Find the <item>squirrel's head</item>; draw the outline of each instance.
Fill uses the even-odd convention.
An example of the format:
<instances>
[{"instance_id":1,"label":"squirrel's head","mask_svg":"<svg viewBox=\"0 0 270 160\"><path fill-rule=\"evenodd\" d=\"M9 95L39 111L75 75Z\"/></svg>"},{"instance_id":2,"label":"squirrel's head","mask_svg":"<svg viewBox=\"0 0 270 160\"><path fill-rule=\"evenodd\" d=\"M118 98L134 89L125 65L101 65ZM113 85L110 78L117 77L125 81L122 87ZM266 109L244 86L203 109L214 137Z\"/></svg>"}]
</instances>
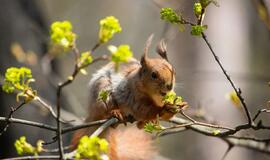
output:
<instances>
[{"instance_id":1,"label":"squirrel's head","mask_svg":"<svg viewBox=\"0 0 270 160\"><path fill-rule=\"evenodd\" d=\"M160 56L160 58L149 58L148 55L148 49L151 43L153 36L152 34L147 41L146 44L144 51L144 54L141 58L140 78L143 83L142 89L146 94L152 98L156 105L161 107L164 105L163 98L166 94L172 90L173 90L175 82L175 71L173 67L169 62L167 56L166 46L163 40L161 40L157 47L157 52Z\"/></svg>"}]
</instances>

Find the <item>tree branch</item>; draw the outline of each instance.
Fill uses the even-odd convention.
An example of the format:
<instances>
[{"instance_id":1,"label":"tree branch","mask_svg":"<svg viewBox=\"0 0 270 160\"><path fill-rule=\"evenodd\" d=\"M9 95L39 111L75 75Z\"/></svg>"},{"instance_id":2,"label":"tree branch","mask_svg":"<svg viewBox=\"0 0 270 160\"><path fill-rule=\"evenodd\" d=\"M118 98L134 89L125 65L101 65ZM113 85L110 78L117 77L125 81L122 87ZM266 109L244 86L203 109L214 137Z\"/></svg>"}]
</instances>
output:
<instances>
[{"instance_id":1,"label":"tree branch","mask_svg":"<svg viewBox=\"0 0 270 160\"><path fill-rule=\"evenodd\" d=\"M24 105L26 104L26 102L22 102L19 106L15 108L11 107L10 110L10 112L7 118L9 120L5 122L7 122L4 128L1 130L0 135L0 136L6 131L9 126L10 122L9 119L12 118L13 113L17 111L19 109Z\"/></svg>"},{"instance_id":2,"label":"tree branch","mask_svg":"<svg viewBox=\"0 0 270 160\"><path fill-rule=\"evenodd\" d=\"M229 138L223 138L225 141L234 146L237 146L246 148L251 149L262 153L269 154L270 156L270 145L269 147L268 142L252 140L253 139L244 139L232 137L227 137Z\"/></svg>"},{"instance_id":3,"label":"tree branch","mask_svg":"<svg viewBox=\"0 0 270 160\"><path fill-rule=\"evenodd\" d=\"M216 137L221 139L229 144L233 146L236 146L243 147L258 151L263 153L270 154L270 147L268 144L270 140L270 139L260 139L256 138L244 137L228 136L226 131L222 131L222 129L219 134L215 134L214 132L215 128L205 126L197 125L192 125L188 126L185 126L185 128L190 129L196 132L207 136ZM176 117L175 117L170 120L170 121L177 124L184 124L189 122L189 120L186 120L182 118ZM179 130L179 132L182 132L182 130ZM176 130L176 132L172 132L173 134L177 132ZM168 135L170 134L165 134Z\"/></svg>"},{"instance_id":4,"label":"tree branch","mask_svg":"<svg viewBox=\"0 0 270 160\"><path fill-rule=\"evenodd\" d=\"M108 121L108 119L104 119L106 120L101 120L90 122L85 123L78 125L72 126L74 127L69 127L65 128L62 130L62 134L63 134L73 131L80 129L89 127L99 125L104 123Z\"/></svg>"},{"instance_id":5,"label":"tree branch","mask_svg":"<svg viewBox=\"0 0 270 160\"><path fill-rule=\"evenodd\" d=\"M251 117L251 115L244 100L244 99L241 94L241 88L237 89L234 83L223 66L218 57L214 51L210 43L207 38L206 34L203 31L202 33L202 37L205 42L210 50L212 54L214 57L214 58L218 65L221 69L223 73L229 82L239 98L242 105L246 114L248 120L248 124L250 125L254 125L252 124L254 123Z\"/></svg>"},{"instance_id":6,"label":"tree branch","mask_svg":"<svg viewBox=\"0 0 270 160\"><path fill-rule=\"evenodd\" d=\"M57 115L54 111L51 105L50 105L43 100L38 96L36 96L35 99L37 101L42 105L40 106L44 106L46 109L50 110L49 111L55 119L57 119ZM60 122L65 123L69 123L69 121L63 120L60 116Z\"/></svg>"},{"instance_id":7,"label":"tree branch","mask_svg":"<svg viewBox=\"0 0 270 160\"><path fill-rule=\"evenodd\" d=\"M58 155L45 155L43 156L25 156L12 158L1 159L4 160L30 160L45 159L58 159L61 157Z\"/></svg>"},{"instance_id":8,"label":"tree branch","mask_svg":"<svg viewBox=\"0 0 270 160\"><path fill-rule=\"evenodd\" d=\"M180 112L183 116L192 122L194 123L191 125L199 125L209 127L220 129L225 129L230 131L234 131L235 129L228 127L221 126L217 125L210 124L201 122L199 122L191 118L191 117L184 113L184 112L181 108Z\"/></svg>"},{"instance_id":9,"label":"tree branch","mask_svg":"<svg viewBox=\"0 0 270 160\"><path fill-rule=\"evenodd\" d=\"M99 136L104 130L113 125L119 122L119 120L118 119L113 117L114 118L112 118L108 120L97 129L91 136Z\"/></svg>"},{"instance_id":10,"label":"tree branch","mask_svg":"<svg viewBox=\"0 0 270 160\"><path fill-rule=\"evenodd\" d=\"M266 109L262 109L258 110L258 111L255 116L254 115L253 121L255 121L261 113L270 113L270 110Z\"/></svg>"},{"instance_id":11,"label":"tree branch","mask_svg":"<svg viewBox=\"0 0 270 160\"><path fill-rule=\"evenodd\" d=\"M0 116L0 121L10 123L14 123L23 124L25 125L37 127L45 129L52 131L56 131L57 128L53 126L52 126L42 123L35 122L22 119L11 118L1 117Z\"/></svg>"}]
</instances>

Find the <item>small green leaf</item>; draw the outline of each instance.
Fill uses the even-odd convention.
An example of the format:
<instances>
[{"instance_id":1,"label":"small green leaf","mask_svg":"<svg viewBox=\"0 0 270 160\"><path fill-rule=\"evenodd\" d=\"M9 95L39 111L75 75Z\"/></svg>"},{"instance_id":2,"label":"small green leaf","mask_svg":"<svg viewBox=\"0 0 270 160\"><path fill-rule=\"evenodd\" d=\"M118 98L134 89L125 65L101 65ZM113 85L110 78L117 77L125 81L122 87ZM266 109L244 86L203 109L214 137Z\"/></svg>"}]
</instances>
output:
<instances>
[{"instance_id":1,"label":"small green leaf","mask_svg":"<svg viewBox=\"0 0 270 160\"><path fill-rule=\"evenodd\" d=\"M40 140L38 140L36 144L37 146L35 147L31 145L31 144L26 141L26 137L25 136L21 136L20 138L15 141L14 145L17 152L17 154L21 155L24 154L28 154L39 155L37 154L43 151L44 151L43 146L44 141Z\"/></svg>"},{"instance_id":2,"label":"small green leaf","mask_svg":"<svg viewBox=\"0 0 270 160\"><path fill-rule=\"evenodd\" d=\"M206 31L207 27L205 24L204 26L198 25L194 25L196 26L192 26L191 34L195 36L201 36L202 35L202 31L203 33L205 29Z\"/></svg>"},{"instance_id":3,"label":"small green leaf","mask_svg":"<svg viewBox=\"0 0 270 160\"><path fill-rule=\"evenodd\" d=\"M179 16L172 8L162 8L160 12L161 19L169 22L173 24L177 24L182 22L182 18L180 14Z\"/></svg>"},{"instance_id":4,"label":"small green leaf","mask_svg":"<svg viewBox=\"0 0 270 160\"><path fill-rule=\"evenodd\" d=\"M158 124L152 123L153 122L149 122L145 124L144 129L146 132L150 133L157 132L161 132L163 129L163 127Z\"/></svg>"},{"instance_id":5,"label":"small green leaf","mask_svg":"<svg viewBox=\"0 0 270 160\"><path fill-rule=\"evenodd\" d=\"M52 22L51 27L50 38L54 45L58 45L63 47L66 51L70 49L74 45L76 37L76 34L72 32L72 26L71 22L67 21L57 21L53 23Z\"/></svg>"},{"instance_id":6,"label":"small green leaf","mask_svg":"<svg viewBox=\"0 0 270 160\"><path fill-rule=\"evenodd\" d=\"M202 7L201 3L197 2L199 3L194 3L194 8L193 6L194 13L198 19L201 15L202 13Z\"/></svg>"},{"instance_id":7,"label":"small green leaf","mask_svg":"<svg viewBox=\"0 0 270 160\"><path fill-rule=\"evenodd\" d=\"M7 93L13 93L15 89L15 87L7 82L2 85L2 90L6 92Z\"/></svg>"},{"instance_id":8,"label":"small green leaf","mask_svg":"<svg viewBox=\"0 0 270 160\"><path fill-rule=\"evenodd\" d=\"M7 69L5 75L4 83L2 86L2 90L8 93L12 93L16 90L20 91L21 92L16 95L18 101L19 99L19 97L24 97L26 102L27 102L33 99L36 95L36 91L32 90L33 89L29 86L30 84L31 83L35 81L32 77L32 74L30 69L25 67L18 68L14 67L11 67Z\"/></svg>"},{"instance_id":9,"label":"small green leaf","mask_svg":"<svg viewBox=\"0 0 270 160\"><path fill-rule=\"evenodd\" d=\"M108 144L107 140L103 139L100 139L99 142L100 150L103 152L107 152L108 150Z\"/></svg>"},{"instance_id":10,"label":"small green leaf","mask_svg":"<svg viewBox=\"0 0 270 160\"><path fill-rule=\"evenodd\" d=\"M90 137L86 136L83 136L80 140L76 151L75 158L78 159L86 158L96 160L101 160L101 155L107 153L109 148L108 149L109 144L108 144L107 140L99 138L100 137L94 136Z\"/></svg>"},{"instance_id":11,"label":"small green leaf","mask_svg":"<svg viewBox=\"0 0 270 160\"><path fill-rule=\"evenodd\" d=\"M92 63L93 59L89 51L85 52L82 53L80 58L79 59L81 66L84 66L89 64Z\"/></svg>"},{"instance_id":12,"label":"small green leaf","mask_svg":"<svg viewBox=\"0 0 270 160\"><path fill-rule=\"evenodd\" d=\"M131 50L130 49L129 45L120 45L117 49L113 51L113 50L111 49L115 47L109 46L108 48L112 53L112 61L115 62L127 62L129 58L133 56L133 54Z\"/></svg>"},{"instance_id":13,"label":"small green leaf","mask_svg":"<svg viewBox=\"0 0 270 160\"><path fill-rule=\"evenodd\" d=\"M215 135L215 136L220 134L222 132L219 130L213 130L213 135Z\"/></svg>"},{"instance_id":14,"label":"small green leaf","mask_svg":"<svg viewBox=\"0 0 270 160\"><path fill-rule=\"evenodd\" d=\"M169 92L163 97L163 100L165 104L174 105L180 105L182 102L182 97L175 95L177 94L173 91Z\"/></svg>"},{"instance_id":15,"label":"small green leaf","mask_svg":"<svg viewBox=\"0 0 270 160\"><path fill-rule=\"evenodd\" d=\"M100 26L99 37L99 41L100 43L104 43L110 40L114 35L114 34L122 31L122 29L119 23L118 19L117 19L113 16L109 16L101 20L100 21Z\"/></svg>"},{"instance_id":16,"label":"small green leaf","mask_svg":"<svg viewBox=\"0 0 270 160\"><path fill-rule=\"evenodd\" d=\"M131 58L133 56L133 52L130 49L129 45L121 45L117 47L112 45L111 45L107 47L109 48L108 49L112 54L112 59L111 59L115 64L115 70L117 73L119 66L119 64L123 62L127 62L129 58Z\"/></svg>"},{"instance_id":17,"label":"small green leaf","mask_svg":"<svg viewBox=\"0 0 270 160\"><path fill-rule=\"evenodd\" d=\"M102 90L99 92L98 99L100 101L107 102L108 98L109 98L110 92L106 90Z\"/></svg>"},{"instance_id":18,"label":"small green leaf","mask_svg":"<svg viewBox=\"0 0 270 160\"><path fill-rule=\"evenodd\" d=\"M26 154L33 154L35 153L35 149L32 145L27 142L26 143L26 138L27 137L23 136L21 137L17 140L16 140L14 145L15 145L16 150L19 155Z\"/></svg>"}]
</instances>

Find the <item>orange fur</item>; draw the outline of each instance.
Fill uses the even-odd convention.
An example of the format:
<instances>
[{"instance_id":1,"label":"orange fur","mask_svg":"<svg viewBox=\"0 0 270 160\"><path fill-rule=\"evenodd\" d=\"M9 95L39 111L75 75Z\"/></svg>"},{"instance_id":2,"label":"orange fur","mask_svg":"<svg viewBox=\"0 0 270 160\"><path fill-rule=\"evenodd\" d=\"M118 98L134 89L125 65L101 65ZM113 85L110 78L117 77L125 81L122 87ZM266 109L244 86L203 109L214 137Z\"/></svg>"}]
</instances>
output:
<instances>
[{"instance_id":1,"label":"orange fur","mask_svg":"<svg viewBox=\"0 0 270 160\"><path fill-rule=\"evenodd\" d=\"M153 146L153 141L150 135L145 132L134 127L130 127L126 128L122 129L124 130L116 129L111 129L109 133L110 133L108 138L110 147L109 146L110 150L109 154L110 160L149 160L154 159L154 157L158 154L157 150L158 149Z\"/></svg>"}]
</instances>

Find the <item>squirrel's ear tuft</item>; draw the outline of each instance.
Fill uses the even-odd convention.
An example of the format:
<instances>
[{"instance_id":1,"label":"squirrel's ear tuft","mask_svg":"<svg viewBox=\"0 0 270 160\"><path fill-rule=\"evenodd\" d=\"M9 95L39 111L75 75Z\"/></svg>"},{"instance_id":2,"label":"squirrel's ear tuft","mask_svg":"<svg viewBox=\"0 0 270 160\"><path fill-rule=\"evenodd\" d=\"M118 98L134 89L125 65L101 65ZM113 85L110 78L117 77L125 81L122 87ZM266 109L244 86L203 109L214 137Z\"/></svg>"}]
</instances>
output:
<instances>
[{"instance_id":1,"label":"squirrel's ear tuft","mask_svg":"<svg viewBox=\"0 0 270 160\"><path fill-rule=\"evenodd\" d=\"M146 63L148 56L148 54L149 48L152 42L154 35L155 34L151 34L147 40L145 45L143 57L142 55L141 59L141 63L142 65Z\"/></svg>"},{"instance_id":2,"label":"squirrel's ear tuft","mask_svg":"<svg viewBox=\"0 0 270 160\"><path fill-rule=\"evenodd\" d=\"M143 67L146 63L147 56L146 58L145 53L141 58L140 62Z\"/></svg>"},{"instance_id":3,"label":"squirrel's ear tuft","mask_svg":"<svg viewBox=\"0 0 270 160\"><path fill-rule=\"evenodd\" d=\"M167 61L168 61L167 52L167 46L163 38L161 41L160 39L160 41L156 48L156 52L164 59Z\"/></svg>"}]
</instances>

